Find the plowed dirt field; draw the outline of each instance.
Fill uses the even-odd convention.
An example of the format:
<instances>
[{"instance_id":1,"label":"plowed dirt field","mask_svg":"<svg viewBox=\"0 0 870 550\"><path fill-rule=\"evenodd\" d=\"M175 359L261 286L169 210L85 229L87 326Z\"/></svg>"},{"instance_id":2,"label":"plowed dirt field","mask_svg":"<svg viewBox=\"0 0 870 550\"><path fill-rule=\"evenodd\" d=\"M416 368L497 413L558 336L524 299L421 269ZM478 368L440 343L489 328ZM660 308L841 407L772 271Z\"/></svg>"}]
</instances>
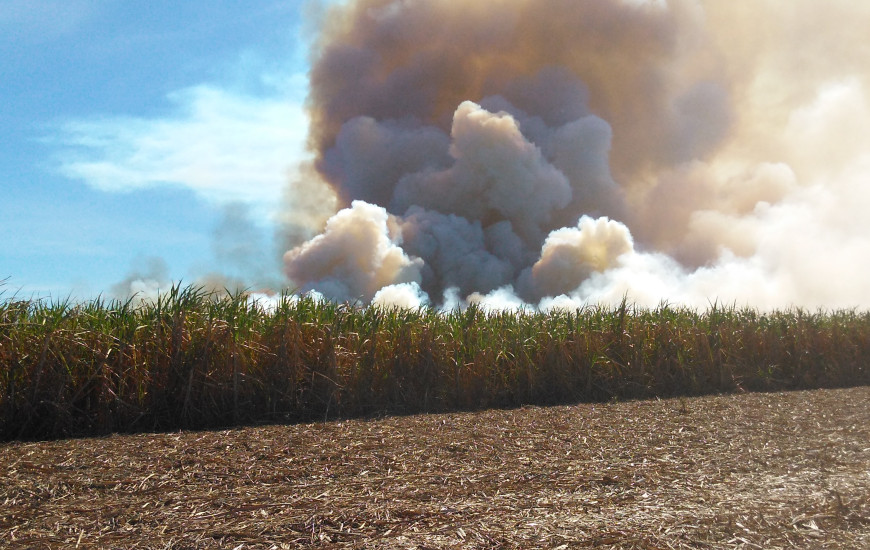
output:
<instances>
[{"instance_id":1,"label":"plowed dirt field","mask_svg":"<svg viewBox=\"0 0 870 550\"><path fill-rule=\"evenodd\" d=\"M587 548L870 548L870 386L847 389L593 404L258 427L216 432L185 432L0 445L0 548Z\"/></svg>"}]
</instances>

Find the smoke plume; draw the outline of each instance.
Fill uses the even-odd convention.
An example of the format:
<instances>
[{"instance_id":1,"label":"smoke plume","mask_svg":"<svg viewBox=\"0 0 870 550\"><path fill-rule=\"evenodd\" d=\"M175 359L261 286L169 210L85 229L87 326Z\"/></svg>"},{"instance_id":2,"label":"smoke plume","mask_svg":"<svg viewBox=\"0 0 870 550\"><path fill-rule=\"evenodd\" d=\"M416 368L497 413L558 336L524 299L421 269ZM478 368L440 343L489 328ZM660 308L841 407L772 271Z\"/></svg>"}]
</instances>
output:
<instances>
[{"instance_id":1,"label":"smoke plume","mask_svg":"<svg viewBox=\"0 0 870 550\"><path fill-rule=\"evenodd\" d=\"M474 301L494 307L570 307L623 299L651 306L663 301L701 306L716 301L766 308L870 306L870 207L870 54L863 34L870 25L870 5L844 0L761 0L747 4L725 0L355 0L333 7L324 15L313 47L308 104L313 165L307 186L321 185L336 202L333 216L314 215L284 257L285 272L296 287L339 300L453 307Z\"/></svg>"},{"instance_id":2,"label":"smoke plume","mask_svg":"<svg viewBox=\"0 0 870 550\"><path fill-rule=\"evenodd\" d=\"M169 270L165 260L159 257L141 257L136 260L134 266L124 279L112 285L108 294L113 298L124 300L129 299L140 302L155 301L161 292L170 288L172 284L169 277Z\"/></svg>"}]
</instances>

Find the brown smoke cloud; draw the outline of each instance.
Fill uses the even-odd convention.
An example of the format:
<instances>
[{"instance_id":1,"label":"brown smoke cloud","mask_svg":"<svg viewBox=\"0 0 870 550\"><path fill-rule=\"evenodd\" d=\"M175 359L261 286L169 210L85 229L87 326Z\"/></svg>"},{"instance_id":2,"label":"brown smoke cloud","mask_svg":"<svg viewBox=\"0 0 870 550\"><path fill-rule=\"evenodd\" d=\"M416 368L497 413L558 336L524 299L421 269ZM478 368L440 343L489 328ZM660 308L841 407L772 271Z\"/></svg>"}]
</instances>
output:
<instances>
[{"instance_id":1,"label":"brown smoke cloud","mask_svg":"<svg viewBox=\"0 0 870 550\"><path fill-rule=\"evenodd\" d=\"M417 300L450 305L472 300L497 307L525 303L546 308L628 298L653 305L662 300L700 305L725 300L762 307L870 305L870 279L858 275L870 262L870 190L870 50L863 35L870 26L870 6L849 1L771 0L744 3L721 0L355 0L328 10L313 48L309 101L314 178L327 184L341 210L327 221L306 227L314 235L285 254L285 272L298 287L337 298L412 304Z\"/></svg>"}]
</instances>

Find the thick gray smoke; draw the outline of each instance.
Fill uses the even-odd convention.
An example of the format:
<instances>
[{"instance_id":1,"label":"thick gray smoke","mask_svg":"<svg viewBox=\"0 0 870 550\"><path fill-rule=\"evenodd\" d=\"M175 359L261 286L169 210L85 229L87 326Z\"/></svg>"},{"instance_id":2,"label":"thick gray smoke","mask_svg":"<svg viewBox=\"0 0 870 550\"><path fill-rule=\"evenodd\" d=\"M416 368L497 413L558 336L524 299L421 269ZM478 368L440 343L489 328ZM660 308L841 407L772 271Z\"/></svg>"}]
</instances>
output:
<instances>
[{"instance_id":1,"label":"thick gray smoke","mask_svg":"<svg viewBox=\"0 0 870 550\"><path fill-rule=\"evenodd\" d=\"M796 305L813 307L870 306L870 278L862 275L870 262L870 138L870 56L863 33L870 25L870 6L845 0L761 0L748 4L726 0L356 0L333 8L326 16L312 55L309 144L315 156L311 179L331 188L339 209L329 220L318 214L302 230L313 235L284 254L285 273L301 291L315 290L332 299L411 305L427 302L449 308L474 300L493 307L568 307L628 299L650 306L665 301L703 306L715 300L768 308Z\"/></svg>"}]
</instances>

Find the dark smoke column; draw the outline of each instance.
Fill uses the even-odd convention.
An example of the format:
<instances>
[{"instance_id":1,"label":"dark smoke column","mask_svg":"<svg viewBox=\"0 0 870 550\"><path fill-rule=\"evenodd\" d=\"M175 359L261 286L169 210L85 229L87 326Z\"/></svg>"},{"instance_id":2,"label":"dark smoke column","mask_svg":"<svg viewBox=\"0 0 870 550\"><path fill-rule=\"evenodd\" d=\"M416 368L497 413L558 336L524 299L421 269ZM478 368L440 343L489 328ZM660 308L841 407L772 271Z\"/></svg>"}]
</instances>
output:
<instances>
[{"instance_id":1,"label":"dark smoke column","mask_svg":"<svg viewBox=\"0 0 870 550\"><path fill-rule=\"evenodd\" d=\"M382 288L410 284L438 303L449 288L465 297L507 287L528 302L571 291L590 276L614 266L621 255L634 251L633 237L620 221L631 223L624 196L650 174L709 153L724 139L730 122L727 90L699 69L685 70L680 45L693 31L698 9L689 1L571 0L413 1L361 0L333 9L326 18L313 58L309 107L312 122L310 140L318 173L335 191L344 210L329 222L324 233L285 254L286 273L304 290L316 290L333 299L370 301Z\"/></svg>"}]
</instances>

